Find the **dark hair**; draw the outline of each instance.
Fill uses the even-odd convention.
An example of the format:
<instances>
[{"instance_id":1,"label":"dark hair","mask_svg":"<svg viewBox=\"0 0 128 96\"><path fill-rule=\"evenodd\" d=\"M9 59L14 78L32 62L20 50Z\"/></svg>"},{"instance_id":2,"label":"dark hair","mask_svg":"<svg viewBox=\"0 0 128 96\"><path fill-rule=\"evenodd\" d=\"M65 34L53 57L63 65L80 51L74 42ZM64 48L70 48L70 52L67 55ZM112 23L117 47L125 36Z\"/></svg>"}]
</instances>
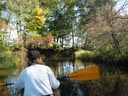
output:
<instances>
[{"instance_id":1,"label":"dark hair","mask_svg":"<svg viewBox=\"0 0 128 96\"><path fill-rule=\"evenodd\" d=\"M28 52L28 57L30 60L34 60L40 57L41 56L39 51L37 50L32 50Z\"/></svg>"}]
</instances>

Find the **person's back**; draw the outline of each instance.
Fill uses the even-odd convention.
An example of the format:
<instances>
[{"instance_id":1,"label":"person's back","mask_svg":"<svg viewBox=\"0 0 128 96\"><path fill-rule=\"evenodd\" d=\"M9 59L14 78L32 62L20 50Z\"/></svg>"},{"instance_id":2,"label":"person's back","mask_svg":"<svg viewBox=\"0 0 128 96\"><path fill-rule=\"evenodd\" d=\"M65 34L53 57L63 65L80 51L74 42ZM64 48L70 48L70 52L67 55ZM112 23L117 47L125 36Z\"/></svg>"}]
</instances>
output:
<instances>
[{"instance_id":1,"label":"person's back","mask_svg":"<svg viewBox=\"0 0 128 96\"><path fill-rule=\"evenodd\" d=\"M48 66L40 64L36 64L34 61L32 64L32 65L22 71L18 79L14 85L14 88L20 90L23 88L24 88L24 96L42 96L47 95L51 96L49 95L53 94L52 88L53 89L57 89L59 87L60 83L55 77L52 71ZM37 62L39 60L35 61Z\"/></svg>"}]
</instances>

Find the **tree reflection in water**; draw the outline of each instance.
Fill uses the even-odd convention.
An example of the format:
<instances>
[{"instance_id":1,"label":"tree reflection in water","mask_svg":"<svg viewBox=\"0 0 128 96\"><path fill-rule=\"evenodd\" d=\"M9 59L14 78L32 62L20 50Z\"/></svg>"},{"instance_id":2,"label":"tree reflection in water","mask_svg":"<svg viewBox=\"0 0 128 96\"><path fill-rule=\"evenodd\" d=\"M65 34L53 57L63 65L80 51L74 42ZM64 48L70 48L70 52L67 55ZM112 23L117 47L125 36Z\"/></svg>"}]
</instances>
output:
<instances>
[{"instance_id":1,"label":"tree reflection in water","mask_svg":"<svg viewBox=\"0 0 128 96\"><path fill-rule=\"evenodd\" d=\"M61 92L61 96L86 96L101 96L99 95L106 96L110 96L110 94L116 94L113 92L117 92L115 89L117 79L117 76L118 78L120 74L117 73L119 73L118 70L113 70L110 66L106 66L101 64L100 66L99 64L100 69L100 73L101 75L99 80L85 81L79 81L77 82L69 78L70 79L64 80L60 80L61 83L60 88ZM65 76L69 74L78 69L86 68L91 66L95 65L95 63L91 63L83 62L77 60L75 61L69 61L53 62L54 61L49 62L45 62L45 64L49 66L53 71L56 77ZM117 88L116 89L120 90L118 92L120 94L128 94L128 79L126 79L128 76L128 75L121 74L121 78L120 79L118 83L119 83ZM9 83L13 83L16 79L19 73L19 69L15 69L17 70L13 70L12 74L7 77L3 78L0 79L1 82ZM8 94L9 90L4 87L3 87L0 93L0 94ZM6 95L2 95L4 96L6 96ZM124 88L121 88L122 87Z\"/></svg>"}]
</instances>

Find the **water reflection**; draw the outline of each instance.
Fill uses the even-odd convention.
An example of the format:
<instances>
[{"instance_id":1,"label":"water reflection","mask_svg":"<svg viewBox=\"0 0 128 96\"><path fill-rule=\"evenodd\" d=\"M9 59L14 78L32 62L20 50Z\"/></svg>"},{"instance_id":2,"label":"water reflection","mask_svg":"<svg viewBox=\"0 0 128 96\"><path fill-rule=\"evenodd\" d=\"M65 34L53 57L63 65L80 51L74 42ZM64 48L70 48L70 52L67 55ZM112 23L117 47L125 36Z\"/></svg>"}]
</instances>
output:
<instances>
[{"instance_id":1,"label":"water reflection","mask_svg":"<svg viewBox=\"0 0 128 96\"><path fill-rule=\"evenodd\" d=\"M100 79L98 80L92 81L78 82L74 82L73 80L61 81L61 86L60 86L62 90L61 91L61 96L85 96L86 93L86 96L118 96L114 94L123 94L119 96L127 96L128 92L128 74L126 73L124 73L118 69L111 66L106 66L102 64L98 65L100 69ZM67 75L78 69L86 68L92 66L97 65L98 64L87 62L82 62L78 60L74 60L76 61L70 61L52 62L45 62L45 64L49 66L53 71L56 77L63 76ZM13 83L15 81L19 74L19 69L16 69L11 71L8 77L4 77L0 78L0 82L11 83L9 82ZM9 89L5 87L0 87L0 96L7 96ZM78 90L76 91L72 90L74 89ZM80 95L82 93L85 95Z\"/></svg>"},{"instance_id":2,"label":"water reflection","mask_svg":"<svg viewBox=\"0 0 128 96\"><path fill-rule=\"evenodd\" d=\"M68 61L54 62L45 62L45 64L49 66L53 71L56 77L60 76L64 76L69 74L74 71L78 69L85 68L85 64L77 60L78 61L73 62L75 61ZM93 64L92 63L92 65L93 65Z\"/></svg>"},{"instance_id":3,"label":"water reflection","mask_svg":"<svg viewBox=\"0 0 128 96\"><path fill-rule=\"evenodd\" d=\"M49 66L53 71L56 77L63 76L65 76L78 69L84 68L87 67L94 65L94 63L84 63L78 60L74 61L68 61L54 62L45 62L45 64ZM20 71L18 70L21 68L17 69L16 69L12 71L12 74L4 78L0 78L0 82L11 83L12 83L16 80L18 76ZM1 90L0 88L0 92L8 91L5 87L4 91L3 89ZM2 95L5 96L7 95ZM1 92L0 94L2 94Z\"/></svg>"}]
</instances>

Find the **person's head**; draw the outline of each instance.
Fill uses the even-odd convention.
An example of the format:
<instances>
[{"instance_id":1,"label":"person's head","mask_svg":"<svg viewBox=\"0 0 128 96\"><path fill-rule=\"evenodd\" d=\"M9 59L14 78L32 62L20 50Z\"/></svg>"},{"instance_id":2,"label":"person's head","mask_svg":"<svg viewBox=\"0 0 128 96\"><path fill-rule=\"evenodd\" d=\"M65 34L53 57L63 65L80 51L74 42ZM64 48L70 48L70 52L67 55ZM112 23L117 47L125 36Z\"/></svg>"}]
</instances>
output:
<instances>
[{"instance_id":1,"label":"person's head","mask_svg":"<svg viewBox=\"0 0 128 96\"><path fill-rule=\"evenodd\" d=\"M42 64L42 61L41 56L39 51L35 50L30 50L32 51L28 52L28 58L31 62L32 63Z\"/></svg>"}]
</instances>

